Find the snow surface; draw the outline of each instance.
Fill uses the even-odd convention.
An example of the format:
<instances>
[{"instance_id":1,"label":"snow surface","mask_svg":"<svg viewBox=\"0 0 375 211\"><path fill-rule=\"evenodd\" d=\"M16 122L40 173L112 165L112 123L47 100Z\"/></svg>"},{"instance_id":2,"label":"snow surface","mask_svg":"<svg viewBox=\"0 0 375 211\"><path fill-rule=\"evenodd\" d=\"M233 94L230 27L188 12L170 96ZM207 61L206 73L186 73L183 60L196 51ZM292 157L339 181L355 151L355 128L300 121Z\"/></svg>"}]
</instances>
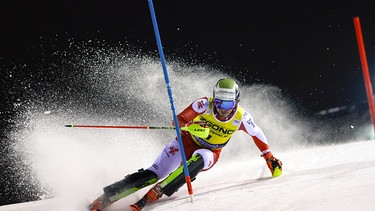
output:
<instances>
[{"instance_id":1,"label":"snow surface","mask_svg":"<svg viewBox=\"0 0 375 211\"><path fill-rule=\"evenodd\" d=\"M194 196L194 203L189 202L186 187L181 188L176 194L169 198L164 196L157 202L146 207L144 211L178 210L257 210L375 210L375 182L374 178L375 172L375 155L374 151L375 141L365 141L360 142L314 147L278 153L284 164L284 170L283 175L272 179L261 158L231 160L220 162L211 170L198 175L197 180L193 182ZM0 211L16 211L23 210L34 211L63 210L78 211L85 210L86 203L93 199L94 195L88 196L87 190L71 186L69 191L73 194L46 200L1 206ZM144 194L147 188L120 201L111 206L108 211L130 210L126 207ZM96 189L98 195L100 193L100 189Z\"/></svg>"},{"instance_id":2,"label":"snow surface","mask_svg":"<svg viewBox=\"0 0 375 211\"><path fill-rule=\"evenodd\" d=\"M12 120L14 126L8 135L12 142L10 146L14 165L19 165L17 175L20 184L31 184L40 187L40 200L18 204L0 206L0 211L56 211L60 210L77 211L86 210L87 205L102 193L102 188L141 168L147 168L162 150L175 136L175 132L171 130L74 129L63 127L66 124L115 125L132 125L171 126L171 110L159 61L147 58L125 58L121 53L118 58L111 55L91 60L78 60L76 69L69 68L69 73L51 77L59 82L50 86L37 97L24 102L14 103L20 114ZM299 116L296 108L283 97L279 88L270 85L255 84L241 86L241 105L252 114L256 122L265 132L274 155L282 160L284 167L283 175L277 178L271 178L270 173L251 138L242 132L234 134L229 144L224 148L219 161L210 171L200 173L193 183L194 203L189 202L186 185L170 198L164 197L157 202L148 206L144 210L261 210L375 210L375 164L374 141L353 142L345 144L334 144L336 139L348 142L352 140L363 140L367 138L356 139L345 136L349 134L360 135L372 133L372 127L362 129L356 121L330 122L323 125ZM169 74L173 84L173 92L177 112L181 112L186 106L199 97L212 95L212 86L219 79L227 76L222 72L203 66L183 65L177 62L169 64ZM107 211L129 210L128 206L144 195L148 188L146 188L113 204ZM88 64L88 68L81 69L81 63ZM48 67L44 72L47 76L51 72ZM323 142L332 144L313 146ZM64 84L63 89L59 88L58 83ZM75 93L75 87L82 87ZM70 79L73 74L75 80ZM64 71L53 71L59 73Z\"/></svg>"}]
</instances>

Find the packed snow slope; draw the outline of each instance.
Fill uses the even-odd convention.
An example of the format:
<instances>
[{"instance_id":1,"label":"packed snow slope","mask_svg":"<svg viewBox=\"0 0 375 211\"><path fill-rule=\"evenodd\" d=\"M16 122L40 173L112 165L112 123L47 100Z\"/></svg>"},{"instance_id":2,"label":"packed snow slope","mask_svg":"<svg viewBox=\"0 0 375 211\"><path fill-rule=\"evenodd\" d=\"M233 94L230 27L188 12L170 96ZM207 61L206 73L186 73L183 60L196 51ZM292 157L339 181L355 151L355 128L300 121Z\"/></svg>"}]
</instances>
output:
<instances>
[{"instance_id":1,"label":"packed snow slope","mask_svg":"<svg viewBox=\"0 0 375 211\"><path fill-rule=\"evenodd\" d=\"M314 147L286 152L277 154L284 161L284 170L283 175L277 178L271 178L262 159L249 156L239 156L234 159L221 162L210 171L199 174L197 180L193 182L194 194L194 203L189 202L187 191L185 186L170 198L164 197L157 202L146 207L144 211L181 210L187 211L206 210L273 210L374 210L375 204L374 198L375 194L375 155L374 151L375 141L364 141L360 142L328 146ZM99 173L93 174L85 180L78 182L79 179L73 177L60 181L62 186L66 186L66 195L52 199L4 206L0 206L0 211L20 211L24 210L33 211L65 210L76 211L85 210L86 203L100 193L100 185L96 184L90 185L90 182L102 183L103 179ZM131 210L126 207L141 197L145 191L140 192L119 201L110 207L107 211ZM79 172L71 172L72 175L76 174L80 179ZM57 171L50 174L59 174Z\"/></svg>"},{"instance_id":2,"label":"packed snow slope","mask_svg":"<svg viewBox=\"0 0 375 211\"><path fill-rule=\"evenodd\" d=\"M59 210L84 211L89 203L102 193L102 188L141 168L147 168L162 150L175 136L174 130L84 129L63 127L67 124L171 126L172 116L171 107L159 59L111 49L102 49L83 47L72 52L57 51L51 60L45 60L37 73L30 75L26 65L21 72L15 72L9 79L12 83L9 92L21 94L14 98L12 111L15 115L9 121L2 161L8 173L2 180L6 186L0 191L1 197L23 195L26 202L30 195L36 199L31 202L0 206L0 210L55 211ZM147 206L145 210L307 210L374 210L375 182L375 164L374 141L365 141L371 134L372 128L359 122L359 116L347 121L314 119L305 116L303 110L283 95L280 89L274 86L261 84L248 84L240 80L241 98L240 105L252 114L256 122L265 132L274 155L284 162L284 172L281 177L271 178L270 173L251 138L242 132L236 133L223 151L219 162L211 170L201 173L193 183L195 202L187 202L186 186L171 197L163 197L159 202ZM170 61L168 65L176 112L180 112L197 98L212 95L212 88L217 80L228 76L220 70L202 65L193 65L178 61ZM148 189L144 189L114 204L108 211L127 210L128 205L138 200Z\"/></svg>"}]
</instances>

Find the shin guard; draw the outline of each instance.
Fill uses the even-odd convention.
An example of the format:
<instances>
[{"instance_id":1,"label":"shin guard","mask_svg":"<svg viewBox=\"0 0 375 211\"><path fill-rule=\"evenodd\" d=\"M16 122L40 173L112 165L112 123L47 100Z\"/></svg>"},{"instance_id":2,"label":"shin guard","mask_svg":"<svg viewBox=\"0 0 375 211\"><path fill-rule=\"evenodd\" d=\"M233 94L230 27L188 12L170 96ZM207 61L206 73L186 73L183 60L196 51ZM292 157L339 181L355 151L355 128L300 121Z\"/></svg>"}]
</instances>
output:
<instances>
[{"instance_id":1,"label":"shin guard","mask_svg":"<svg viewBox=\"0 0 375 211\"><path fill-rule=\"evenodd\" d=\"M159 184L162 190L163 194L170 196L176 192L181 187L186 183L185 178L183 170L184 170L183 166L181 165L165 179ZM197 154L195 154L194 156L187 161L189 173L192 181L193 181L199 172L203 169L204 165L204 161L201 155Z\"/></svg>"},{"instance_id":2,"label":"shin guard","mask_svg":"<svg viewBox=\"0 0 375 211\"><path fill-rule=\"evenodd\" d=\"M138 172L128 175L123 179L113 184L108 186L103 189L106 196L108 196L110 202L112 202L116 201L133 193L143 188L152 184L156 183L158 179L157 175L154 172L147 170L140 169Z\"/></svg>"}]
</instances>

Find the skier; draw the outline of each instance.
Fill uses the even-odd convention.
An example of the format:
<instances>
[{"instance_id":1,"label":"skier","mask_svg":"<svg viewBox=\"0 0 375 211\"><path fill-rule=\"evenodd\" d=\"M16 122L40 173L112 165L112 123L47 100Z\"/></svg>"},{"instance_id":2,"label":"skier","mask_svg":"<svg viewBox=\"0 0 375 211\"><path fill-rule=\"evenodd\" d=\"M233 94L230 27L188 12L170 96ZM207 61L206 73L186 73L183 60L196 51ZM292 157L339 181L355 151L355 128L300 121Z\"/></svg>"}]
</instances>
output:
<instances>
[{"instance_id":1,"label":"skier","mask_svg":"<svg viewBox=\"0 0 375 211\"><path fill-rule=\"evenodd\" d=\"M193 135L186 131L181 131L181 135L188 166L190 176L193 181L199 172L208 170L213 167L218 160L222 149L229 141L231 137L236 131L241 130L251 136L255 144L259 149L273 177L281 176L282 170L282 163L279 159L275 158L270 150L266 137L261 128L256 125L251 114L246 111L238 104L240 100L240 91L238 85L234 80L227 78L223 78L218 81L213 90L213 98L203 97L195 101L178 115L178 123L180 127L194 124L209 128L209 133L208 137L204 138ZM102 211L114 202L140 189L150 185L156 183L144 196L141 200L134 204L129 206L133 211L140 211L146 204L158 200L163 194L170 196L178 190L185 182L185 177L183 172L182 159L179 144L177 138L168 144L150 167L126 176L125 178L104 188L104 193L90 204L89 209L92 211ZM159 182L162 178L166 178Z\"/></svg>"}]
</instances>

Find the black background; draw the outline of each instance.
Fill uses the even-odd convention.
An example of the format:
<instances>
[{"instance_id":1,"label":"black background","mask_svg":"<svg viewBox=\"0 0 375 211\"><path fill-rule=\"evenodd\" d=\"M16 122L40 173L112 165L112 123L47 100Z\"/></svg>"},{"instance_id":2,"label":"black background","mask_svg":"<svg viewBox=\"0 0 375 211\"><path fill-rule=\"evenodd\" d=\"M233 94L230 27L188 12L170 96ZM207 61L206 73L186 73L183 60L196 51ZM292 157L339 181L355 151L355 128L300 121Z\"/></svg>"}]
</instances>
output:
<instances>
[{"instance_id":1,"label":"black background","mask_svg":"<svg viewBox=\"0 0 375 211\"><path fill-rule=\"evenodd\" d=\"M155 1L154 3L166 57L178 57L190 61L211 65L231 74L239 80L248 83L264 83L276 85L308 109L315 111L366 100L360 63L353 24L353 17L360 16L370 70L374 69L375 46L374 7L371 1L315 1L311 2L293 1L259 1L255 2L243 1ZM130 45L145 51L156 51L156 45L147 1L133 0L108 2L100 1L83 1L74 3L67 1L13 1L1 4L1 60L5 63L30 63L43 56L47 56L57 50L64 40L86 41L91 40L102 40L111 45Z\"/></svg>"}]
</instances>

